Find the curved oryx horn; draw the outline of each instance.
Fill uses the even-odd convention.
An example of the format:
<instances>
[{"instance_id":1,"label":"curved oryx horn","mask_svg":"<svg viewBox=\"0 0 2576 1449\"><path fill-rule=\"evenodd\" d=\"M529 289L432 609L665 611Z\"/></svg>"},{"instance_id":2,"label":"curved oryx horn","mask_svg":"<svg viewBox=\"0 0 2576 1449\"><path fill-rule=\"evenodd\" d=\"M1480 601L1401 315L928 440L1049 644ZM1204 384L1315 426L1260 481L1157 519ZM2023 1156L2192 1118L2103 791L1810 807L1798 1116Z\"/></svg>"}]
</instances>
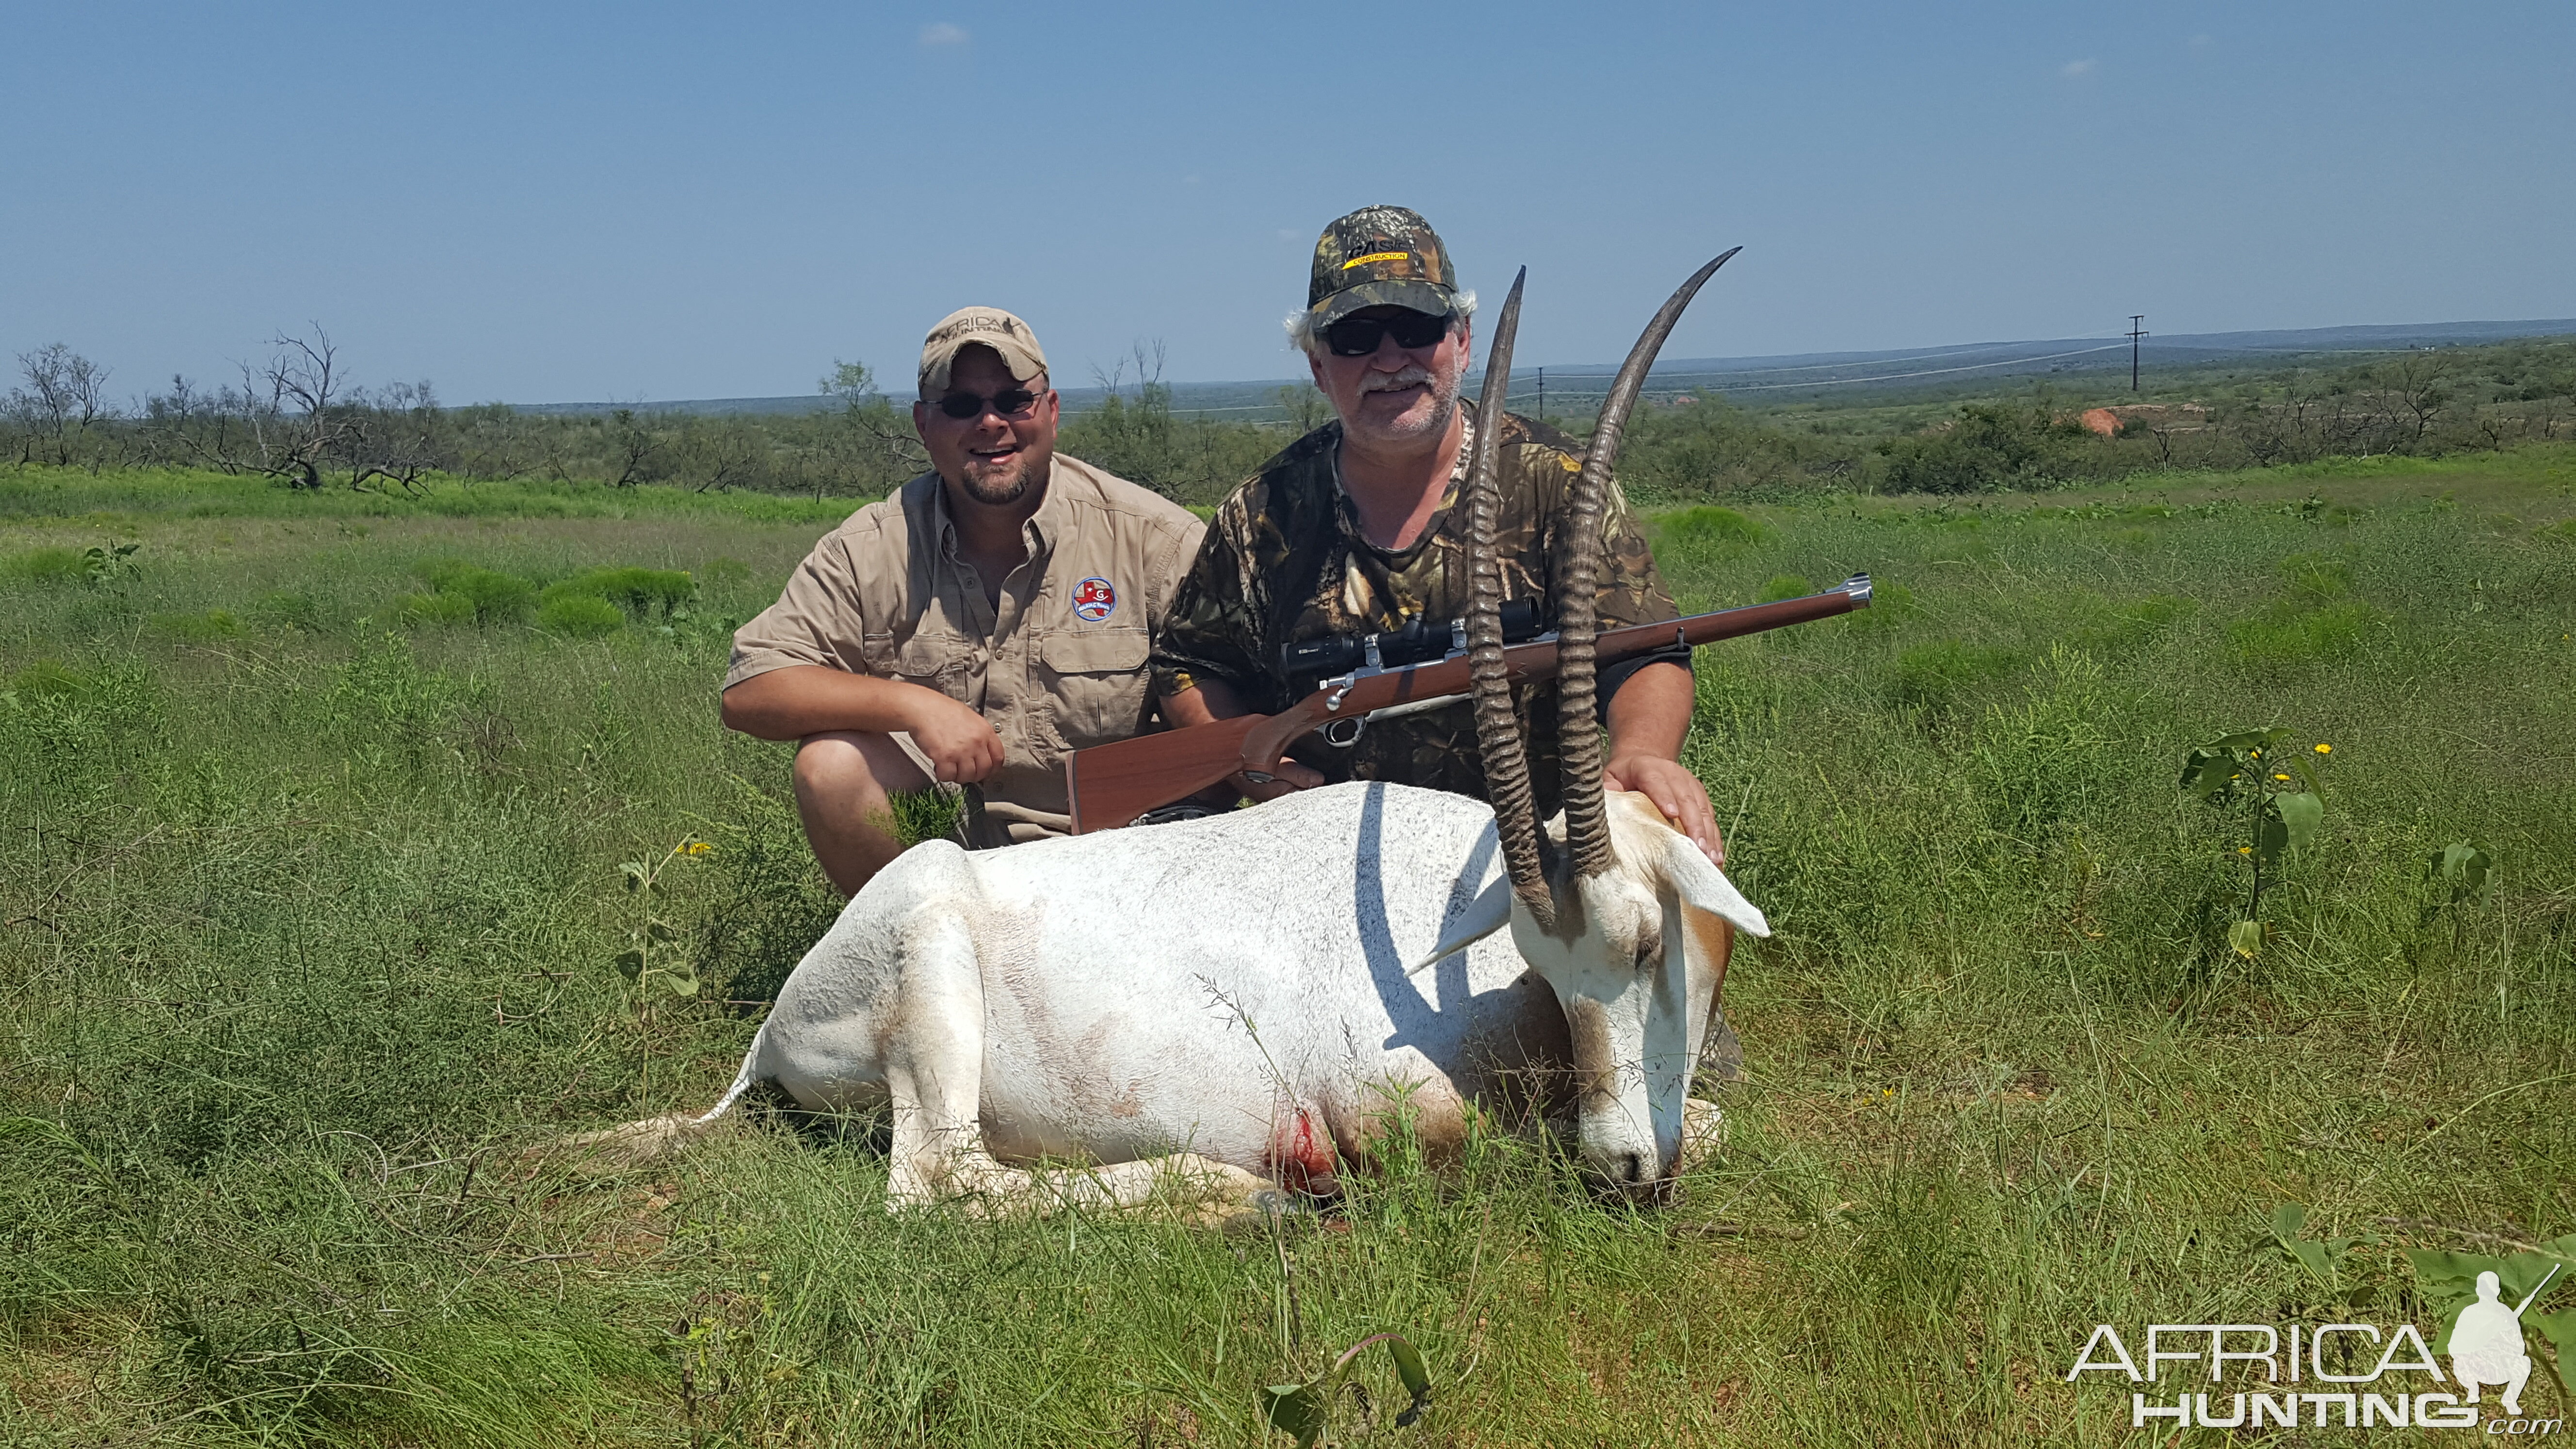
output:
<instances>
[{"instance_id":1,"label":"curved oryx horn","mask_svg":"<svg viewBox=\"0 0 2576 1449\"><path fill-rule=\"evenodd\" d=\"M1511 358L1526 271L1520 270L1497 318L1480 397L1469 481L1469 547L1470 601L1467 618L1475 721L1502 854L1513 889L1542 924L1553 924L1554 912L1541 861L1528 763L1505 666L1500 610L1503 584L1496 555L1500 508L1497 468Z\"/></svg>"},{"instance_id":2,"label":"curved oryx horn","mask_svg":"<svg viewBox=\"0 0 2576 1449\"><path fill-rule=\"evenodd\" d=\"M1595 876L1613 867L1605 814L1601 731L1596 711L1594 642L1597 634L1596 591L1602 558L1601 521L1621 436L1655 358L1695 293L1740 247L1714 258L1683 283L1650 321L1618 374L1601 410L1565 521L1558 586L1559 744L1563 768L1568 852L1578 877ZM1486 389L1494 387L1490 363Z\"/></svg>"}]
</instances>

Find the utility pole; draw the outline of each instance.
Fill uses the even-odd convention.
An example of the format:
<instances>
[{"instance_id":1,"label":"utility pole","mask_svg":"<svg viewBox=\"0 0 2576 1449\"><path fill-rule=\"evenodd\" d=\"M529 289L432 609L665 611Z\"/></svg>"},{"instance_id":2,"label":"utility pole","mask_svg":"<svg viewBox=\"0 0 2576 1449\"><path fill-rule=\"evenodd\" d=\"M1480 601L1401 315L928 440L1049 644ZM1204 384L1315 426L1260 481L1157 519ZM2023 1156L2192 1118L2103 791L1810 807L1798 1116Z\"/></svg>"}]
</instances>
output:
<instances>
[{"instance_id":1,"label":"utility pole","mask_svg":"<svg viewBox=\"0 0 2576 1449\"><path fill-rule=\"evenodd\" d=\"M1536 368L1536 410L1538 418L1542 422L1546 421L1544 377L1544 368Z\"/></svg>"},{"instance_id":2,"label":"utility pole","mask_svg":"<svg viewBox=\"0 0 2576 1449\"><path fill-rule=\"evenodd\" d=\"M2133 394L2139 391L2140 384L2139 367L2139 340L2147 334L2142 328L2143 314L2132 314L2133 327L2129 335L2132 341L2133 359Z\"/></svg>"}]
</instances>

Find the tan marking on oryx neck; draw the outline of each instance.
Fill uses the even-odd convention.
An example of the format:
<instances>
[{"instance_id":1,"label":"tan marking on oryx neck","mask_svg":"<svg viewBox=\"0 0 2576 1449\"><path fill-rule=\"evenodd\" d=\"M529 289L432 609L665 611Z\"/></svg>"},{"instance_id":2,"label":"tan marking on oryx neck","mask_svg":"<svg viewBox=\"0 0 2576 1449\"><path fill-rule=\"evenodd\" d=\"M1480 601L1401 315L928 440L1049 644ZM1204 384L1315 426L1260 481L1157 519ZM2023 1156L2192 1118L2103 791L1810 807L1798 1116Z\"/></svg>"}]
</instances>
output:
<instances>
[{"instance_id":1,"label":"tan marking on oryx neck","mask_svg":"<svg viewBox=\"0 0 2576 1449\"><path fill-rule=\"evenodd\" d=\"M1603 1003L1589 998L1575 997L1562 1001L1567 1024L1579 1104L1585 1107L1617 1099L1620 1074L1619 1065L1614 1059L1610 1027Z\"/></svg>"}]
</instances>

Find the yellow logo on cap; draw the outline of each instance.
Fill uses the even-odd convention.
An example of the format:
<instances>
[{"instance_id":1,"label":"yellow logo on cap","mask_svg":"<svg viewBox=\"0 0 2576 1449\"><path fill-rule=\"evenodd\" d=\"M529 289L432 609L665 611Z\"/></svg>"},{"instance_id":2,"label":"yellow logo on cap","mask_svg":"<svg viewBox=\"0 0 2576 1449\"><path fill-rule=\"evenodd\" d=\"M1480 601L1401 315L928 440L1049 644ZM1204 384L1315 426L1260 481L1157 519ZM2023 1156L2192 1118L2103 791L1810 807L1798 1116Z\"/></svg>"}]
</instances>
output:
<instances>
[{"instance_id":1,"label":"yellow logo on cap","mask_svg":"<svg viewBox=\"0 0 2576 1449\"><path fill-rule=\"evenodd\" d=\"M1347 270L1373 263L1381 262L1409 260L1411 253L1403 251L1390 251L1367 254L1343 263L1342 269Z\"/></svg>"}]
</instances>

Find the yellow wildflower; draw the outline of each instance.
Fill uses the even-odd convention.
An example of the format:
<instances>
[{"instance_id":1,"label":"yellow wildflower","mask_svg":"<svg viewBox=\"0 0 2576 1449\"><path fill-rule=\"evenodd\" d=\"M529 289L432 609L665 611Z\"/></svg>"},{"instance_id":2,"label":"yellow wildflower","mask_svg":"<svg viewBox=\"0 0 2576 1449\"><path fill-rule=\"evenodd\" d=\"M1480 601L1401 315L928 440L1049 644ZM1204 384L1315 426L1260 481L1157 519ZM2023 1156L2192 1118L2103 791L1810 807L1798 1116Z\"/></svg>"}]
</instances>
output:
<instances>
[{"instance_id":1,"label":"yellow wildflower","mask_svg":"<svg viewBox=\"0 0 2576 1449\"><path fill-rule=\"evenodd\" d=\"M2250 855L2253 849L2249 846L2243 846L2238 848L2239 855Z\"/></svg>"},{"instance_id":2,"label":"yellow wildflower","mask_svg":"<svg viewBox=\"0 0 2576 1449\"><path fill-rule=\"evenodd\" d=\"M2332 751L2332 745L2324 743L2320 743L2314 746L2314 751L2319 754L2330 754Z\"/></svg>"},{"instance_id":3,"label":"yellow wildflower","mask_svg":"<svg viewBox=\"0 0 2576 1449\"><path fill-rule=\"evenodd\" d=\"M2272 778L2279 781L2287 781L2291 778L2288 774L2277 773L2272 776Z\"/></svg>"},{"instance_id":4,"label":"yellow wildflower","mask_svg":"<svg viewBox=\"0 0 2576 1449\"><path fill-rule=\"evenodd\" d=\"M700 841L689 844L688 853L692 856L702 856L712 853L714 848L711 843Z\"/></svg>"}]
</instances>

